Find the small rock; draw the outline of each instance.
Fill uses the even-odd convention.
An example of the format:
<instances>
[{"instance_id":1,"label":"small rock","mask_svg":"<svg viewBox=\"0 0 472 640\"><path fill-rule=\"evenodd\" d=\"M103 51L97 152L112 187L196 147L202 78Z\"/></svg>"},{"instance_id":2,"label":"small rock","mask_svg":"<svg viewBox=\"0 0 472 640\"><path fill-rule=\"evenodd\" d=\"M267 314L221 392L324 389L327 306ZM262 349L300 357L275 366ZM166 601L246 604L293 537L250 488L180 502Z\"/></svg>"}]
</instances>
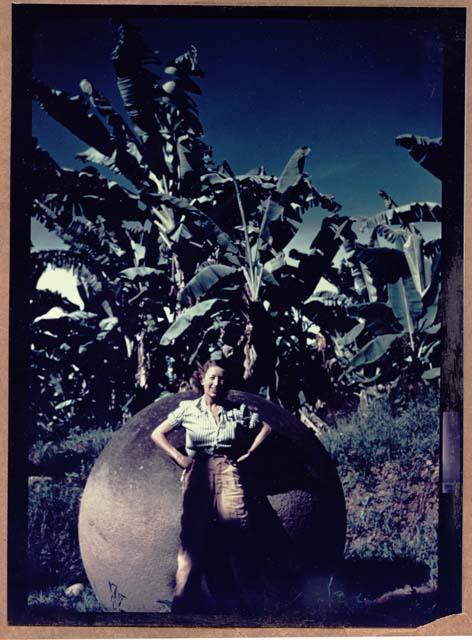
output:
<instances>
[{"instance_id":1,"label":"small rock","mask_svg":"<svg viewBox=\"0 0 472 640\"><path fill-rule=\"evenodd\" d=\"M84 589L84 584L80 583L75 583L66 588L64 592L67 597L77 597L79 596L83 593Z\"/></svg>"},{"instance_id":2,"label":"small rock","mask_svg":"<svg viewBox=\"0 0 472 640\"><path fill-rule=\"evenodd\" d=\"M163 613L170 613L171 611L171 601L165 600L157 600L156 603L156 612Z\"/></svg>"}]
</instances>

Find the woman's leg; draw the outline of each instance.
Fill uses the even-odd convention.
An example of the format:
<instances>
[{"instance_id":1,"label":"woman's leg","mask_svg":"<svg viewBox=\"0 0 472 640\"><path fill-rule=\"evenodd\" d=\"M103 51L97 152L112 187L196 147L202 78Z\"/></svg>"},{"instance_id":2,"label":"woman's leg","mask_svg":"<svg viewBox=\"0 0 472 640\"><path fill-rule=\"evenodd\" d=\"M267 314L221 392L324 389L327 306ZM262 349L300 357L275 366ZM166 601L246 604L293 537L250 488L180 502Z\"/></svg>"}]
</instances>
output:
<instances>
[{"instance_id":1,"label":"woman's leg","mask_svg":"<svg viewBox=\"0 0 472 640\"><path fill-rule=\"evenodd\" d=\"M181 543L177 558L176 583L172 608L172 612L196 612L202 609L205 600L202 588L203 565L206 549L210 518L210 493L205 462L198 460L183 476L183 512L181 522Z\"/></svg>"},{"instance_id":2,"label":"woman's leg","mask_svg":"<svg viewBox=\"0 0 472 640\"><path fill-rule=\"evenodd\" d=\"M234 578L239 590L235 595L236 608L242 613L262 614L264 607L264 595L265 591L257 549L249 521L248 502L245 484L236 465L227 459L219 458L216 467L216 480L215 503L217 515L222 534L232 565Z\"/></svg>"}]
</instances>

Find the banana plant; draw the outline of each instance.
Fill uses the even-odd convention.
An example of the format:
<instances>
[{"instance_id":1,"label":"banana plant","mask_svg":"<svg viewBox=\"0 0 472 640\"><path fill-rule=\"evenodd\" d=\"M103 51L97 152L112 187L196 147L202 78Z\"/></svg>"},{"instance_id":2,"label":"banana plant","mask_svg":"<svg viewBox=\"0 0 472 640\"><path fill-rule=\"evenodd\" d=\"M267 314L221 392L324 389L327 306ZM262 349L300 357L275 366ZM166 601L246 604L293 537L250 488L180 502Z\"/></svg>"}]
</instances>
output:
<instances>
[{"instance_id":1,"label":"banana plant","mask_svg":"<svg viewBox=\"0 0 472 640\"><path fill-rule=\"evenodd\" d=\"M123 407L129 400L126 395L148 391L153 398L166 387L176 389L198 364L217 355L226 357L249 390L263 393L295 410L308 403L312 406L384 382L392 385L399 368L393 362L396 351L411 357L429 382L437 370L436 314L440 277L440 246L425 243L413 226L418 222L442 219L441 206L420 201L399 207L386 192L379 192L387 208L374 216L353 217L340 214L341 206L333 196L320 193L304 170L310 147L296 148L279 176L269 174L263 166L236 176L228 161L216 166L204 137L196 100L201 91L197 81L204 77L195 46L161 66L160 58L130 23L117 21L117 44L111 55L123 108L118 110L88 78L79 80L80 95L71 95L34 80L31 93L45 111L87 146L76 155L83 164L81 171L62 168L37 144L32 147L32 215L65 242L67 249L36 256L35 280L49 264L74 269L87 318L80 321L90 334L77 349L99 363L105 352L114 369L113 392ZM305 252L289 246L309 210L315 206L325 212L320 229ZM64 309L63 326L72 331L74 311ZM336 294L319 293L324 278L336 288ZM46 317L34 327L47 339ZM371 231L369 243L358 242L360 233ZM126 373L120 378L118 362L124 362ZM116 182L105 177L111 171L116 175Z\"/></svg>"},{"instance_id":2,"label":"banana plant","mask_svg":"<svg viewBox=\"0 0 472 640\"><path fill-rule=\"evenodd\" d=\"M80 172L61 168L41 147L34 148L33 216L64 240L68 250L48 255L48 263L74 268L86 313L95 314L96 344L116 344L121 357L134 363L136 387L147 388L156 377L155 367L171 362L165 369L169 379L188 377L190 368L218 349L234 359L251 390L269 386L276 394L275 365L282 361L277 346L277 328L280 323L291 325L297 304L313 290L329 262L317 244L311 247L311 255L287 257L286 248L310 207L318 206L337 216L340 206L334 198L318 191L303 170L309 148L296 149L279 177L268 175L263 167L236 177L227 162L215 168L210 149L203 141L203 131L194 97L201 92L194 79L203 77L195 47L167 63L161 76L154 71L161 62L130 23L117 22L117 42L112 57L125 116L86 78L79 82L81 94L73 96L34 80L31 93L43 109L87 145L76 157L86 164ZM103 168L117 174L117 183L99 175ZM335 232L323 228L328 241ZM288 263L298 258L299 268Z\"/></svg>"},{"instance_id":3,"label":"banana plant","mask_svg":"<svg viewBox=\"0 0 472 640\"><path fill-rule=\"evenodd\" d=\"M348 232L343 233L343 250L345 256L337 269L332 269L326 275L337 288L337 292L315 293L306 303L307 315L324 328L329 338L328 352L341 366L341 375L333 383L339 387L349 388L357 393L360 387L366 389L376 385L391 391L402 384L401 371L415 372L416 384L429 383L439 377L439 341L436 336L440 326L437 320L437 302L440 285L440 241L425 243L419 231L412 223L432 214L440 216L440 207L433 205L413 204L399 208L388 195L381 191L382 198L388 200L389 209L371 218L352 219ZM352 231L360 226L365 230L366 225L371 232L368 244L359 243L352 235ZM359 286L360 274L364 286Z\"/></svg>"}]
</instances>

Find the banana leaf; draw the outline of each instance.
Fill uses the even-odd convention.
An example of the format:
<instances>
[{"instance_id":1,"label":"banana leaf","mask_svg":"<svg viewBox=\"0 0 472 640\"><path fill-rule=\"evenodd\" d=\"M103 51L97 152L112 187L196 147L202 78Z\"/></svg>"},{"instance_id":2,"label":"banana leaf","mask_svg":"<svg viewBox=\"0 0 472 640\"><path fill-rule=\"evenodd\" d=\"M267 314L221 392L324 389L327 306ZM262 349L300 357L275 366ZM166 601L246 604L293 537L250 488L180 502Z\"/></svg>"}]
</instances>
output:
<instances>
[{"instance_id":1,"label":"banana leaf","mask_svg":"<svg viewBox=\"0 0 472 640\"><path fill-rule=\"evenodd\" d=\"M57 249L53 250L33 251L31 253L30 267L31 269L31 281L35 284L42 273L46 270L49 265L58 269L63 268L67 270L77 267L79 260L77 256L72 251L61 249Z\"/></svg>"},{"instance_id":2,"label":"banana leaf","mask_svg":"<svg viewBox=\"0 0 472 640\"><path fill-rule=\"evenodd\" d=\"M36 317L44 314L53 307L59 307L68 312L79 310L78 305L73 302L59 292L48 289L39 289L35 288L32 292L30 301L31 317Z\"/></svg>"},{"instance_id":3,"label":"banana leaf","mask_svg":"<svg viewBox=\"0 0 472 640\"><path fill-rule=\"evenodd\" d=\"M170 344L185 333L195 322L208 315L215 310L215 307L221 300L214 298L200 302L185 311L174 321L161 338L160 343L161 345L166 346Z\"/></svg>"},{"instance_id":4,"label":"banana leaf","mask_svg":"<svg viewBox=\"0 0 472 640\"><path fill-rule=\"evenodd\" d=\"M405 241L403 244L403 251L409 267L414 284L419 294L422 295L425 289L425 268L423 254L423 239L420 234L407 232Z\"/></svg>"},{"instance_id":5,"label":"banana leaf","mask_svg":"<svg viewBox=\"0 0 472 640\"><path fill-rule=\"evenodd\" d=\"M389 333L400 332L404 329L394 315L391 308L386 304L382 302L371 302L373 303L353 304L347 306L347 311L351 317L360 318L364 318L366 328L372 335L376 336Z\"/></svg>"},{"instance_id":6,"label":"banana leaf","mask_svg":"<svg viewBox=\"0 0 472 640\"><path fill-rule=\"evenodd\" d=\"M441 329L441 323L436 323L429 326L425 329L424 328L425 333L429 334L430 335L434 335L438 333Z\"/></svg>"},{"instance_id":7,"label":"banana leaf","mask_svg":"<svg viewBox=\"0 0 472 640\"><path fill-rule=\"evenodd\" d=\"M177 140L177 152L179 163L179 176L182 180L187 174L194 172L195 170L191 163L191 151L185 143L186 140L188 140L188 135L180 136Z\"/></svg>"},{"instance_id":8,"label":"banana leaf","mask_svg":"<svg viewBox=\"0 0 472 640\"><path fill-rule=\"evenodd\" d=\"M352 299L344 294L336 292L326 291L322 291L314 294L304 302L304 306L308 306L313 302L317 302L321 303L326 306L337 306L344 307L348 306L352 304Z\"/></svg>"},{"instance_id":9,"label":"banana leaf","mask_svg":"<svg viewBox=\"0 0 472 640\"><path fill-rule=\"evenodd\" d=\"M113 317L109 317L105 318L99 322L99 326L102 331L102 332L107 333L116 327L119 323L119 318L115 316L111 316Z\"/></svg>"},{"instance_id":10,"label":"banana leaf","mask_svg":"<svg viewBox=\"0 0 472 640\"><path fill-rule=\"evenodd\" d=\"M87 97L91 105L106 121L112 130L113 138L122 141L129 139L134 139L133 133L121 116L116 111L110 101L87 79L82 79L80 83L80 87L82 91ZM142 160L139 156L138 160Z\"/></svg>"},{"instance_id":11,"label":"banana leaf","mask_svg":"<svg viewBox=\"0 0 472 640\"><path fill-rule=\"evenodd\" d=\"M424 363L430 363L431 357L434 351L440 346L441 342L440 340L436 340L426 344L425 343L421 344L418 354L419 359Z\"/></svg>"},{"instance_id":12,"label":"banana leaf","mask_svg":"<svg viewBox=\"0 0 472 640\"><path fill-rule=\"evenodd\" d=\"M355 291L360 295L367 294L367 299L371 302L376 302L378 298L377 289L374 283L374 279L368 267L362 261L358 261L358 268L357 270L355 264L352 269L352 273L354 278Z\"/></svg>"},{"instance_id":13,"label":"banana leaf","mask_svg":"<svg viewBox=\"0 0 472 640\"><path fill-rule=\"evenodd\" d=\"M337 213L342 209L342 205L336 201L335 196L331 195L324 194L319 191L312 185L310 195L308 199L311 200L312 206L319 206L324 209L330 212Z\"/></svg>"},{"instance_id":14,"label":"banana leaf","mask_svg":"<svg viewBox=\"0 0 472 640\"><path fill-rule=\"evenodd\" d=\"M278 281L273 275L271 271L267 270L265 268L262 270L262 274L261 279L264 284L269 285L273 287L280 287L280 283Z\"/></svg>"},{"instance_id":15,"label":"banana leaf","mask_svg":"<svg viewBox=\"0 0 472 640\"><path fill-rule=\"evenodd\" d=\"M311 150L306 145L297 149L291 156L279 177L276 187L277 191L282 195L288 188L296 185L304 171L305 160Z\"/></svg>"},{"instance_id":16,"label":"banana leaf","mask_svg":"<svg viewBox=\"0 0 472 640\"><path fill-rule=\"evenodd\" d=\"M410 337L410 342L413 349L413 335L423 311L423 307L421 298L415 286L411 277L400 278L394 283L388 283L388 301L396 318L400 321L404 330L408 332Z\"/></svg>"},{"instance_id":17,"label":"banana leaf","mask_svg":"<svg viewBox=\"0 0 472 640\"><path fill-rule=\"evenodd\" d=\"M401 147L407 149L411 157L434 176L441 180L445 177L445 167L446 157L442 143L442 138L431 138L424 136L418 136L410 134L404 134L396 137L395 144Z\"/></svg>"},{"instance_id":18,"label":"banana leaf","mask_svg":"<svg viewBox=\"0 0 472 640\"><path fill-rule=\"evenodd\" d=\"M379 236L383 237L389 242L394 245L396 245L399 238L403 243L406 238L406 234L405 230L393 227L391 225L383 224L378 224L374 229L372 233L371 241Z\"/></svg>"},{"instance_id":19,"label":"banana leaf","mask_svg":"<svg viewBox=\"0 0 472 640\"><path fill-rule=\"evenodd\" d=\"M361 348L351 360L349 360L349 370L355 369L376 362L386 354L392 345L402 334L385 334L375 338Z\"/></svg>"},{"instance_id":20,"label":"banana leaf","mask_svg":"<svg viewBox=\"0 0 472 640\"><path fill-rule=\"evenodd\" d=\"M351 344L359 337L366 327L365 322L360 322L354 326L349 332L341 336L336 337L336 341L339 346L347 346Z\"/></svg>"},{"instance_id":21,"label":"banana leaf","mask_svg":"<svg viewBox=\"0 0 472 640\"><path fill-rule=\"evenodd\" d=\"M392 210L392 214L390 218L390 224L400 224L405 225L417 222L438 222L442 220L442 215L443 211L441 205L431 202L418 202L398 207Z\"/></svg>"},{"instance_id":22,"label":"banana leaf","mask_svg":"<svg viewBox=\"0 0 472 640\"><path fill-rule=\"evenodd\" d=\"M273 273L287 264L284 252L280 251L273 257L264 264L264 267L267 272Z\"/></svg>"},{"instance_id":23,"label":"banana leaf","mask_svg":"<svg viewBox=\"0 0 472 640\"><path fill-rule=\"evenodd\" d=\"M125 21L121 21L117 26L118 41L112 54L112 61L114 65L119 90L125 107L131 119L143 135L158 131L158 125L155 116L156 99L158 95L156 91L158 76L144 66L148 64L159 64L160 60L156 52L152 51L145 43L139 32Z\"/></svg>"},{"instance_id":24,"label":"banana leaf","mask_svg":"<svg viewBox=\"0 0 472 640\"><path fill-rule=\"evenodd\" d=\"M189 49L183 54L168 62L164 72L170 74L174 74L182 77L187 76L193 76L204 77L204 73L199 66L198 61L198 53L196 48L194 45L190 45Z\"/></svg>"},{"instance_id":25,"label":"banana leaf","mask_svg":"<svg viewBox=\"0 0 472 640\"><path fill-rule=\"evenodd\" d=\"M387 209L393 209L398 206L397 204L386 191L382 190L379 190L378 194L382 199Z\"/></svg>"},{"instance_id":26,"label":"banana leaf","mask_svg":"<svg viewBox=\"0 0 472 640\"><path fill-rule=\"evenodd\" d=\"M162 85L162 89L169 95L178 93L182 96L185 96L185 92L190 92L198 95L202 94L201 88L192 80L188 77L177 77L173 80L169 80Z\"/></svg>"},{"instance_id":27,"label":"banana leaf","mask_svg":"<svg viewBox=\"0 0 472 640\"><path fill-rule=\"evenodd\" d=\"M431 271L431 276L429 285L423 293L423 306L426 308L435 303L438 296L441 284L441 278L442 258L440 248L434 256Z\"/></svg>"},{"instance_id":28,"label":"banana leaf","mask_svg":"<svg viewBox=\"0 0 472 640\"><path fill-rule=\"evenodd\" d=\"M180 299L183 304L191 304L194 300L198 300L203 296L213 287L238 271L235 267L231 267L224 265L214 264L203 268L191 279L180 293Z\"/></svg>"},{"instance_id":29,"label":"banana leaf","mask_svg":"<svg viewBox=\"0 0 472 640\"><path fill-rule=\"evenodd\" d=\"M299 186L303 186L300 180L303 176L304 165L306 156L310 153L310 148L305 146L298 149L291 156L283 170L277 182L276 186L266 204L266 223L261 232L262 238L266 241L268 241L272 232L273 223L279 221L283 215L286 207L286 203L284 197L289 189ZM286 246L297 230L297 227L290 227L283 246Z\"/></svg>"},{"instance_id":30,"label":"banana leaf","mask_svg":"<svg viewBox=\"0 0 472 640\"><path fill-rule=\"evenodd\" d=\"M145 203L151 206L157 207L160 205L166 205L181 215L186 215L186 227L192 231L195 227L195 231L201 235L201 238L217 244L221 247L226 258L230 263L239 266L239 251L229 235L221 230L214 221L194 206L185 198L179 198L171 195L155 192L142 192L142 198Z\"/></svg>"},{"instance_id":31,"label":"banana leaf","mask_svg":"<svg viewBox=\"0 0 472 640\"><path fill-rule=\"evenodd\" d=\"M92 147L82 152L76 154L76 158L84 162L89 162L106 167L115 173L122 175L138 188L142 188L143 184L149 183L147 174L133 156L127 152L126 148L120 147L115 147L110 155L105 155L96 149Z\"/></svg>"},{"instance_id":32,"label":"banana leaf","mask_svg":"<svg viewBox=\"0 0 472 640\"><path fill-rule=\"evenodd\" d=\"M430 381L436 379L440 377L441 370L440 367L434 367L436 368L429 369L422 373L422 379L426 381Z\"/></svg>"},{"instance_id":33,"label":"banana leaf","mask_svg":"<svg viewBox=\"0 0 472 640\"><path fill-rule=\"evenodd\" d=\"M424 255L429 258L434 258L434 256L441 252L442 243L442 239L439 238L429 241L424 244Z\"/></svg>"},{"instance_id":34,"label":"banana leaf","mask_svg":"<svg viewBox=\"0 0 472 640\"><path fill-rule=\"evenodd\" d=\"M323 220L321 228L319 232L312 242L308 252L302 252L296 249L292 249L288 256L299 261L298 268L300 282L303 283L303 289L299 291L301 296L306 299L316 288L321 279L331 265L342 243L340 236L335 234L337 227L334 221L342 220L337 216L329 216Z\"/></svg>"},{"instance_id":35,"label":"banana leaf","mask_svg":"<svg viewBox=\"0 0 472 640\"><path fill-rule=\"evenodd\" d=\"M113 145L110 139L110 135L104 124L90 111L89 107L80 95L73 96L63 91L52 89L39 80L32 80L32 96L48 114L79 138L108 157L113 153Z\"/></svg>"},{"instance_id":36,"label":"banana leaf","mask_svg":"<svg viewBox=\"0 0 472 640\"><path fill-rule=\"evenodd\" d=\"M134 240L138 240L143 236L150 233L151 229L151 225L143 222L132 220L124 220L122 223L122 227L132 236Z\"/></svg>"},{"instance_id":37,"label":"banana leaf","mask_svg":"<svg viewBox=\"0 0 472 640\"><path fill-rule=\"evenodd\" d=\"M377 214L370 216L356 216L352 217L354 223L360 232L372 229L381 224L390 225L405 225L417 222L436 222L442 220L442 209L441 205L431 202L416 202L386 210Z\"/></svg>"},{"instance_id":38,"label":"banana leaf","mask_svg":"<svg viewBox=\"0 0 472 640\"><path fill-rule=\"evenodd\" d=\"M387 283L394 283L400 278L409 276L410 274L404 253L400 250L383 247L370 247L357 243L356 244L354 255L354 259L363 264L368 270L373 279L374 286L383 285Z\"/></svg>"},{"instance_id":39,"label":"banana leaf","mask_svg":"<svg viewBox=\"0 0 472 640\"><path fill-rule=\"evenodd\" d=\"M96 89L89 80L83 79L80 83L80 87L89 100L91 107L97 111L105 120L111 132L110 137L115 148L111 157L93 153L93 148L77 155L77 157L106 166L117 172L121 173L136 186L140 187L147 179L147 173L142 162L143 158L137 144L137 140L133 133L123 119L116 111L108 99Z\"/></svg>"},{"instance_id":40,"label":"banana leaf","mask_svg":"<svg viewBox=\"0 0 472 640\"><path fill-rule=\"evenodd\" d=\"M63 309L59 307L53 307L49 312L42 316L38 317L33 320L33 323L42 322L46 322L50 326L61 325L68 322L75 323L80 325L87 326L92 322L94 323L97 316L97 314L78 310L70 312L67 312Z\"/></svg>"},{"instance_id":41,"label":"banana leaf","mask_svg":"<svg viewBox=\"0 0 472 640\"><path fill-rule=\"evenodd\" d=\"M143 153L144 160L158 177L168 173L168 168L164 158L165 134L168 130L168 122L166 118L166 109L162 103L164 93L159 86L159 77L145 66L149 64L159 64L159 56L146 45L140 33L124 20L117 25L118 40L112 55L112 60L115 70L118 88L125 108L134 126L134 132L138 137Z\"/></svg>"},{"instance_id":42,"label":"banana leaf","mask_svg":"<svg viewBox=\"0 0 472 640\"><path fill-rule=\"evenodd\" d=\"M165 272L162 270L157 269L148 267L132 267L120 271L120 275L125 278L129 280L136 280L147 279L150 277L161 277Z\"/></svg>"},{"instance_id":43,"label":"banana leaf","mask_svg":"<svg viewBox=\"0 0 472 640\"><path fill-rule=\"evenodd\" d=\"M143 220L143 213L140 208L138 196L119 185L102 177L97 170L92 167L87 167L80 171L75 171L64 169L58 166L44 150L37 146L33 152L32 191L37 200L38 205L34 213L36 218L45 217L53 218L56 225L63 225L67 206L75 205L85 208L88 216L94 218L99 216L106 219L106 224L115 231L119 230L123 217Z\"/></svg>"}]
</instances>

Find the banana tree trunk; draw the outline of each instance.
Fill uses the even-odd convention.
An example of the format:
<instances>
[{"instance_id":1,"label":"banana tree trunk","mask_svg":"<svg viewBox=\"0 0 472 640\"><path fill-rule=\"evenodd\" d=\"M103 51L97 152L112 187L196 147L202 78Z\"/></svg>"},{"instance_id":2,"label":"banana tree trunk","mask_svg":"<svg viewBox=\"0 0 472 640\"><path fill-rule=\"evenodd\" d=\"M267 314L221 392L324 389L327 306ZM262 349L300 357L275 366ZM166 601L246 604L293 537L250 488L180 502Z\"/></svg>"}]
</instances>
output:
<instances>
[{"instance_id":1,"label":"banana tree trunk","mask_svg":"<svg viewBox=\"0 0 472 640\"><path fill-rule=\"evenodd\" d=\"M144 330L136 335L137 349L137 361L136 382L138 387L143 389L147 388L148 384L148 373L147 360L145 351L144 340Z\"/></svg>"}]
</instances>

